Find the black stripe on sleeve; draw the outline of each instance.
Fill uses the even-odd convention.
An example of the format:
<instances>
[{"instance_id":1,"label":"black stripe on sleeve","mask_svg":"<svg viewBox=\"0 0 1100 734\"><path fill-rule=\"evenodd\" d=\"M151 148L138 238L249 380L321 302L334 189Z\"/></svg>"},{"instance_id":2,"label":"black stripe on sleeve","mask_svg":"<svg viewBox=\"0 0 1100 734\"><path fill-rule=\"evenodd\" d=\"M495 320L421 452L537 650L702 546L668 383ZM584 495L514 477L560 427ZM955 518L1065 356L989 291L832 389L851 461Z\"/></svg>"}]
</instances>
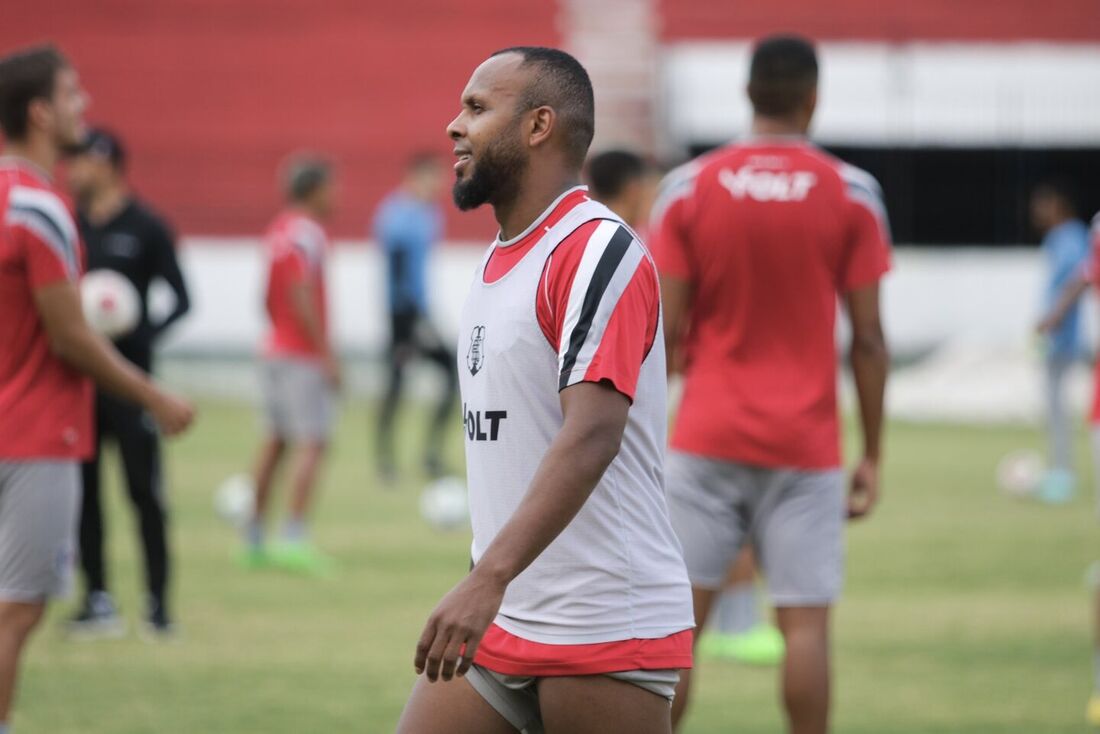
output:
<instances>
[{"instance_id":1,"label":"black stripe on sleeve","mask_svg":"<svg viewBox=\"0 0 1100 734\"><path fill-rule=\"evenodd\" d=\"M580 352L587 338L600 303L619 265L635 238L626 227L620 226L611 238L594 271L585 294L579 319L570 336L569 346L563 361L559 379L559 391L567 387L570 374L573 370Z\"/></svg>"},{"instance_id":2,"label":"black stripe on sleeve","mask_svg":"<svg viewBox=\"0 0 1100 734\"><path fill-rule=\"evenodd\" d=\"M49 213L34 207L17 204L10 206L10 210L24 214L29 214L42 223L50 231L55 234L64 249L61 254L65 258L67 267L75 267L75 254L73 244L62 228L57 224Z\"/></svg>"}]
</instances>

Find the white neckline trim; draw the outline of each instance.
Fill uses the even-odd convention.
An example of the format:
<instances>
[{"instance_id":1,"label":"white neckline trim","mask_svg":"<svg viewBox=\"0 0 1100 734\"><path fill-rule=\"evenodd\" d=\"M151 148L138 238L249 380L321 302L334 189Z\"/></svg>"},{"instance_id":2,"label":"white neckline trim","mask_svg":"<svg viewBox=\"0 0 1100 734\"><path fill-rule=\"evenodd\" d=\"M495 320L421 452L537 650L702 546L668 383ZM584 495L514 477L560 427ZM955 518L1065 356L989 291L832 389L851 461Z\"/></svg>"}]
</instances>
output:
<instances>
[{"instance_id":1,"label":"white neckline trim","mask_svg":"<svg viewBox=\"0 0 1100 734\"><path fill-rule=\"evenodd\" d=\"M505 248L517 244L537 229L559 205L566 197L577 191L588 191L588 186L584 185L578 185L568 189L558 196L524 231L512 238L505 241L500 239L500 233L499 229L493 244L494 248Z\"/></svg>"}]
</instances>

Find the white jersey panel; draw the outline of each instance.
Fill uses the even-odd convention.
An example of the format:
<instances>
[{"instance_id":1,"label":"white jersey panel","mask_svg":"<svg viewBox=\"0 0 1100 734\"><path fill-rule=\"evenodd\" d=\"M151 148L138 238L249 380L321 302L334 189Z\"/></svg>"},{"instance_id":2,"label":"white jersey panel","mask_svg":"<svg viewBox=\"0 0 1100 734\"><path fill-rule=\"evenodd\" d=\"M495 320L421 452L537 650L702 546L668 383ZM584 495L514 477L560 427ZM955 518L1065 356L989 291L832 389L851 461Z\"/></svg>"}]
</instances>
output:
<instances>
[{"instance_id":1,"label":"white jersey panel","mask_svg":"<svg viewBox=\"0 0 1100 734\"><path fill-rule=\"evenodd\" d=\"M662 474L666 443L666 383L662 329L658 329L657 340L644 362L619 453L575 519L537 559L508 586L496 624L517 637L546 644L572 644L661 638L693 627L690 588L680 548L669 521ZM588 221L604 220L590 240L594 256L624 224L606 207L587 200L568 212L510 272L491 284L484 283L484 264L478 269L462 314L458 356L463 407L473 541L472 554L475 564L520 504L543 457L563 423L559 399L560 357L541 331L536 314L538 287L547 259L567 236ZM644 257L644 249L636 245L631 258ZM625 262L624 272L632 271L637 262ZM613 307L618 295L607 293Z\"/></svg>"}]
</instances>

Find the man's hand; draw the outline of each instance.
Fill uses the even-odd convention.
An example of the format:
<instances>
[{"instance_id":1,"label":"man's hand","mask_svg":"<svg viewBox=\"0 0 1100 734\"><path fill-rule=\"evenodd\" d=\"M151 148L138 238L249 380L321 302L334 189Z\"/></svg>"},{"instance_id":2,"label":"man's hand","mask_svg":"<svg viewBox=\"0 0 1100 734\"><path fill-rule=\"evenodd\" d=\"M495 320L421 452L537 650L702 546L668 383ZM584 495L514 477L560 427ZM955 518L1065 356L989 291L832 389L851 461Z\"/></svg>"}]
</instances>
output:
<instances>
[{"instance_id":1,"label":"man's hand","mask_svg":"<svg viewBox=\"0 0 1100 734\"><path fill-rule=\"evenodd\" d=\"M864 457L853 471L851 479L848 501L848 519L858 519L867 516L877 504L879 496L879 477L877 461Z\"/></svg>"},{"instance_id":2,"label":"man's hand","mask_svg":"<svg viewBox=\"0 0 1100 734\"><path fill-rule=\"evenodd\" d=\"M322 364L322 368L326 382L334 392L339 392L342 387L342 375L339 360L329 352L324 358Z\"/></svg>"},{"instance_id":3,"label":"man's hand","mask_svg":"<svg viewBox=\"0 0 1100 734\"><path fill-rule=\"evenodd\" d=\"M162 390L157 390L154 398L148 408L152 416L165 435L170 436L178 435L187 429L195 418L195 411L192 405L184 399Z\"/></svg>"},{"instance_id":4,"label":"man's hand","mask_svg":"<svg viewBox=\"0 0 1100 734\"><path fill-rule=\"evenodd\" d=\"M506 584L480 573L476 568L445 596L430 616L417 645L414 665L418 674L423 673L431 683L437 680L450 681L454 676L463 677L472 663L480 640L495 617L502 602Z\"/></svg>"}]
</instances>

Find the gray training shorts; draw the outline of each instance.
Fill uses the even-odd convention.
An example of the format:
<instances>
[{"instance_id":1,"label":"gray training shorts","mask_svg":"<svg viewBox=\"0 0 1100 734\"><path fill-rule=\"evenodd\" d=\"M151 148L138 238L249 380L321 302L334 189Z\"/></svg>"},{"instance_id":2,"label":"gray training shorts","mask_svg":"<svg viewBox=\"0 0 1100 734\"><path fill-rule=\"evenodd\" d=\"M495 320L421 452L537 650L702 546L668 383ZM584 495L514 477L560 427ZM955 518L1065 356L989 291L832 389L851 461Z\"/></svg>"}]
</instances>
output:
<instances>
[{"instance_id":1,"label":"gray training shorts","mask_svg":"<svg viewBox=\"0 0 1100 734\"><path fill-rule=\"evenodd\" d=\"M470 667L465 677L470 684L486 702L522 734L544 734L537 691L538 678L529 676L514 676L498 673L475 664ZM608 677L635 685L668 700L671 706L680 674L676 669L637 670L607 673Z\"/></svg>"},{"instance_id":2,"label":"gray training shorts","mask_svg":"<svg viewBox=\"0 0 1100 734\"><path fill-rule=\"evenodd\" d=\"M335 402L332 390L325 378L322 367L312 360L279 358L263 360L261 372L261 382L267 428L274 436L293 441L326 441L330 435L335 413Z\"/></svg>"},{"instance_id":3,"label":"gray training shorts","mask_svg":"<svg viewBox=\"0 0 1100 734\"><path fill-rule=\"evenodd\" d=\"M844 473L839 469L816 471L756 467L671 451L666 462L666 480L670 517L683 548L685 561L692 584L700 588L721 589L729 568L745 542L752 542L774 605L781 607L829 605L838 597L843 581L844 554L843 535L846 514Z\"/></svg>"},{"instance_id":4,"label":"gray training shorts","mask_svg":"<svg viewBox=\"0 0 1100 734\"><path fill-rule=\"evenodd\" d=\"M29 603L44 602L47 598L67 595L71 589L81 494L80 466L78 462L66 460L42 460L16 461L0 460L0 601Z\"/></svg>"}]
</instances>

